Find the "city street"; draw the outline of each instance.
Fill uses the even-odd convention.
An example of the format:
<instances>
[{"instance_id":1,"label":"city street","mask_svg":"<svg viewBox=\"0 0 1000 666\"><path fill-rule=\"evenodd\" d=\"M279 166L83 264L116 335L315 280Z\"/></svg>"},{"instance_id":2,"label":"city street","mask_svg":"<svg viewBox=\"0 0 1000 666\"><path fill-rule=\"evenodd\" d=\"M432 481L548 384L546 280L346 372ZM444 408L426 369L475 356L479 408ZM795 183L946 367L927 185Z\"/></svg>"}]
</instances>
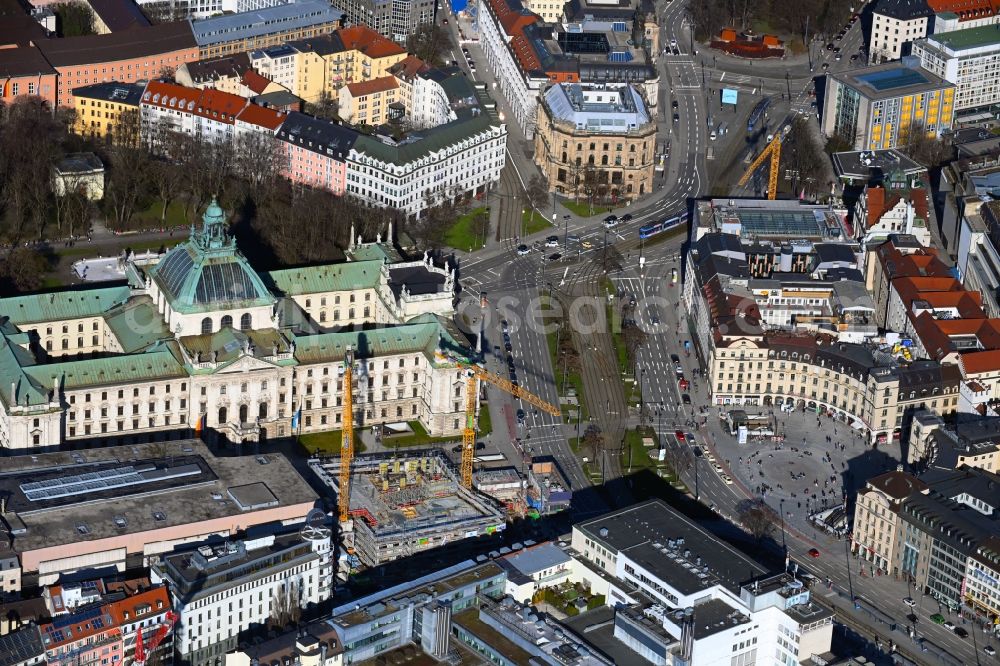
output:
<instances>
[{"instance_id":1,"label":"city street","mask_svg":"<svg viewBox=\"0 0 1000 666\"><path fill-rule=\"evenodd\" d=\"M841 501L846 486L850 494L866 479L896 465L893 456L867 451L845 424L816 423L814 414L781 415L785 445L776 452L771 443L738 446L712 406L697 358L685 352L689 324L679 306L681 284L671 285L672 270L682 273L682 235L645 245L638 239L638 227L686 211L689 199L710 190L705 167L706 150L720 151L726 142L708 143L709 125L732 121L729 150L716 153L712 171L736 169L746 151L744 114L765 94L772 99L770 128L781 126L794 116L815 114L811 92L824 72L861 66L849 59L861 44L860 26L854 26L838 44L844 55L838 62L819 40L811 44L811 52L780 61L748 62L717 53L699 52L684 24L685 4L678 0L661 7L662 44L676 40L682 55L660 54L656 61L661 74L660 97L655 111L661 139L670 141L670 157L656 190L631 206L632 221L607 231L601 213L584 219L553 203L553 209L540 211L559 225L526 238L521 236L521 190L535 168L531 163L532 147L510 122L509 157L501 184L491 195L496 232L483 250L458 257L464 299L477 302L485 294L487 305L484 347L489 368L504 376L508 373L500 321L507 319L516 376L521 386L550 402L558 402L559 368L553 368L542 326L524 326L543 295L550 294L565 307L584 301L603 311L604 285L609 280L617 299L636 298L636 320L649 337L637 355L635 379L643 409L628 402L607 326L572 330L574 344L581 356L585 403L593 423L601 429L610 450L600 466L609 480L619 474L617 448L626 430L644 421L655 428L683 482L700 501L738 526L738 504L762 493L783 519L775 538L792 559L819 579L814 594L887 650L890 639L913 660L922 663L980 663L982 647L993 639L977 630L966 640L927 619L938 605L890 576L875 576L849 553L849 540L826 534L808 522L809 511ZM524 453L553 456L575 490L591 484L566 440L578 431L488 386L493 432L487 445L516 460ZM724 86L739 89L741 110L713 109ZM605 275L601 259L606 241L621 255L622 270ZM856 596L870 601L896 622L895 631L853 603ZM672 357L676 355L689 382L690 405L683 402ZM901 600L909 595L917 601L915 629ZM492 85L491 74L481 66L472 75ZM559 248L544 247L544 237L558 234ZM586 513L602 510L595 505L573 509ZM482 56L475 43L469 48L474 60ZM686 433L684 444L674 438L676 429ZM569 244L567 235L580 236L580 244ZM703 450L695 457L692 444ZM524 409L523 424L516 416Z\"/></svg>"}]
</instances>

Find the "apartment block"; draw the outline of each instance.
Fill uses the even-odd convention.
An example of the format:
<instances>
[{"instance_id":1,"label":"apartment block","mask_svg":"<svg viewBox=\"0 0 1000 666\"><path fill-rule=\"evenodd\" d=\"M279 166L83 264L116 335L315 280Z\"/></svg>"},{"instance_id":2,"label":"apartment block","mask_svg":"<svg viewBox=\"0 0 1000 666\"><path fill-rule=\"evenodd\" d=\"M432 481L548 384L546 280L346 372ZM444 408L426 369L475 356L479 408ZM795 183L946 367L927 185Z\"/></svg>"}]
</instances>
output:
<instances>
[{"instance_id":1,"label":"apartment block","mask_svg":"<svg viewBox=\"0 0 1000 666\"><path fill-rule=\"evenodd\" d=\"M913 493L926 491L928 484L898 469L867 480L865 485L857 494L852 536L852 552L862 557L879 570L888 573L898 574L896 563L898 559L899 509L902 502Z\"/></svg>"},{"instance_id":2,"label":"apartment block","mask_svg":"<svg viewBox=\"0 0 1000 666\"><path fill-rule=\"evenodd\" d=\"M198 48L198 55L190 60L232 55L236 53L280 45L290 41L311 38L332 32L340 27L343 14L322 0L299 0L295 2L240 13L190 21L190 30Z\"/></svg>"},{"instance_id":3,"label":"apartment block","mask_svg":"<svg viewBox=\"0 0 1000 666\"><path fill-rule=\"evenodd\" d=\"M332 587L333 568L331 534L327 527L308 525L295 534L225 542L200 546L197 550L167 554L150 569L152 582L168 584L180 625L175 638L176 653L181 663L196 666L209 666L235 648L240 632L273 620L281 624L295 621L303 608L328 600Z\"/></svg>"},{"instance_id":4,"label":"apartment block","mask_svg":"<svg viewBox=\"0 0 1000 666\"><path fill-rule=\"evenodd\" d=\"M821 120L821 129L826 136L839 136L858 150L888 149L906 145L913 132L921 132L931 136L938 136L953 125L954 113L955 85L920 67L917 58L909 57L900 62L889 62L867 68L828 74Z\"/></svg>"},{"instance_id":5,"label":"apartment block","mask_svg":"<svg viewBox=\"0 0 1000 666\"><path fill-rule=\"evenodd\" d=\"M399 101L399 85L394 76L387 76L368 81L348 84L342 87L339 92L339 114L345 121L352 124L378 126L383 124L394 118L401 119L403 115L403 109Z\"/></svg>"},{"instance_id":6,"label":"apartment block","mask_svg":"<svg viewBox=\"0 0 1000 666\"><path fill-rule=\"evenodd\" d=\"M956 111L991 106L1000 100L1000 22L987 25L932 35L914 42L912 48L913 56L920 59L920 66L955 85L954 107Z\"/></svg>"},{"instance_id":7,"label":"apartment block","mask_svg":"<svg viewBox=\"0 0 1000 666\"><path fill-rule=\"evenodd\" d=\"M138 84L127 84L112 82L91 85L78 88L72 90L76 113L73 131L82 136L89 136L97 138L106 138L112 135L122 113L128 111L138 113L140 100L145 86Z\"/></svg>"},{"instance_id":8,"label":"apartment block","mask_svg":"<svg viewBox=\"0 0 1000 666\"><path fill-rule=\"evenodd\" d=\"M400 0L390 3L373 0L334 0L332 4L344 13L348 24L368 26L383 36L399 44L405 44L409 35L414 34L420 25L434 22L436 6L435 0Z\"/></svg>"}]
</instances>

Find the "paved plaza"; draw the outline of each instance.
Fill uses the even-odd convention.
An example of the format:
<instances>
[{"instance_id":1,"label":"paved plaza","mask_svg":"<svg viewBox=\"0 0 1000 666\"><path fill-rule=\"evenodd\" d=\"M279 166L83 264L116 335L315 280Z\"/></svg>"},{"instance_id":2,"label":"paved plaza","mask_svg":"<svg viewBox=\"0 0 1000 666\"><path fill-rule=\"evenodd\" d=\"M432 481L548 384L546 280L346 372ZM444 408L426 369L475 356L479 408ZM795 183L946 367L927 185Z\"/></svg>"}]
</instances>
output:
<instances>
[{"instance_id":1,"label":"paved plaza","mask_svg":"<svg viewBox=\"0 0 1000 666\"><path fill-rule=\"evenodd\" d=\"M741 446L736 437L725 434L715 436L716 453L724 460L734 479L752 494L764 496L775 509L784 508L786 522L801 529L813 527L808 520L809 515L843 503L846 493L852 508L854 495L867 479L895 468L899 460L899 442L880 445L873 449L856 430L841 421L809 411L784 412L779 409L748 407L747 412L772 415L778 437L784 436L783 441L775 442L769 437L762 441L750 440Z\"/></svg>"}]
</instances>

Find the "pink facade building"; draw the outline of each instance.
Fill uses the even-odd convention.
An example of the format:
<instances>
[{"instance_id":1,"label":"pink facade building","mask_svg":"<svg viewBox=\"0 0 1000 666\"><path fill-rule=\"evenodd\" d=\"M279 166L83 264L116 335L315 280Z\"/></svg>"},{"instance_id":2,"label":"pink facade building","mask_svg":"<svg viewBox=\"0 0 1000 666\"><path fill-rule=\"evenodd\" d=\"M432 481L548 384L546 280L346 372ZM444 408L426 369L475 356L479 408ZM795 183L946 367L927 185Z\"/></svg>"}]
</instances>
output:
<instances>
[{"instance_id":1,"label":"pink facade building","mask_svg":"<svg viewBox=\"0 0 1000 666\"><path fill-rule=\"evenodd\" d=\"M39 627L48 666L115 666L123 663L134 654L137 635L141 628L147 643L157 628L167 621L167 614L171 611L169 596L165 587L160 586L111 603L98 603L86 606L69 614L61 615ZM170 641L166 640L157 649L170 654Z\"/></svg>"},{"instance_id":2,"label":"pink facade building","mask_svg":"<svg viewBox=\"0 0 1000 666\"><path fill-rule=\"evenodd\" d=\"M281 144L285 160L283 175L294 183L327 189L337 195L342 195L346 189L346 157L357 136L355 132L334 123L295 112L288 114L276 135Z\"/></svg>"}]
</instances>

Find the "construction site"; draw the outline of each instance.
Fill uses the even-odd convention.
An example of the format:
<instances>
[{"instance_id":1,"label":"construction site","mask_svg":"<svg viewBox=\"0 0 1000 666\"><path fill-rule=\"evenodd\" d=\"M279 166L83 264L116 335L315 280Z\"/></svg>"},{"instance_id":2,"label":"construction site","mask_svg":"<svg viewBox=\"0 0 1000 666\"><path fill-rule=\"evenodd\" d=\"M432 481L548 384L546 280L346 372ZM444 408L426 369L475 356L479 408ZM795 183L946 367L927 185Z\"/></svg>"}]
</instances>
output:
<instances>
[{"instance_id":1,"label":"construction site","mask_svg":"<svg viewBox=\"0 0 1000 666\"><path fill-rule=\"evenodd\" d=\"M379 454L354 456L349 476L349 527L345 531L348 560L351 569L376 566L456 541L502 530L505 524L505 516L501 505L494 499L462 484L458 471L441 450L419 450L403 454ZM340 458L310 460L310 466L320 479L339 497L341 470Z\"/></svg>"}]
</instances>

